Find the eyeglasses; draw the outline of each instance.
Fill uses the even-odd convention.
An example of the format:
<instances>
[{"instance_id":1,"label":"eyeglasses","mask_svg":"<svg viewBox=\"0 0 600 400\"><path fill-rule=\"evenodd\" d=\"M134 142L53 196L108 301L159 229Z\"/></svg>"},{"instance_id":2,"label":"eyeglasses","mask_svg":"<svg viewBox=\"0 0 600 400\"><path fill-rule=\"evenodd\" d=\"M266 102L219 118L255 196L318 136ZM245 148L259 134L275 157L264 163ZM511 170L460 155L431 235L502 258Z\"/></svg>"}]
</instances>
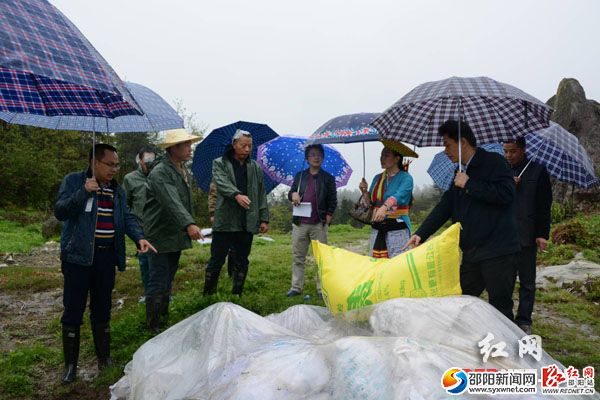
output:
<instances>
[{"instance_id":1,"label":"eyeglasses","mask_svg":"<svg viewBox=\"0 0 600 400\"><path fill-rule=\"evenodd\" d=\"M103 161L99 160L95 160L109 167L110 169L119 170L121 166L120 165L119 163L115 164L111 163L107 163Z\"/></svg>"}]
</instances>

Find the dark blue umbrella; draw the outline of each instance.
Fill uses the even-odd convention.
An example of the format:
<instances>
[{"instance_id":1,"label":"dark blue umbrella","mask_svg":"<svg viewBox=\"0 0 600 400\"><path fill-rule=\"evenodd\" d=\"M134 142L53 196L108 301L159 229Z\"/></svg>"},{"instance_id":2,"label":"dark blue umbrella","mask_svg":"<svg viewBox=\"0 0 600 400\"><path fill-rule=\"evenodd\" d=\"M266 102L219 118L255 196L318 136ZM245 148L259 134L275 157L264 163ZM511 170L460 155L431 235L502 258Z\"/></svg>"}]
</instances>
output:
<instances>
[{"instance_id":1,"label":"dark blue umbrella","mask_svg":"<svg viewBox=\"0 0 600 400\"><path fill-rule=\"evenodd\" d=\"M237 129L245 130L251 133L253 141L252 158L256 159L258 146L279 136L268 125L241 121L215 129L200 142L195 148L192 169L193 174L200 188L208 193L212 176L212 164L213 160L223 155L227 146L231 144L233 136ZM264 174L264 183L267 194L279 184Z\"/></svg>"},{"instance_id":2,"label":"dark blue umbrella","mask_svg":"<svg viewBox=\"0 0 600 400\"><path fill-rule=\"evenodd\" d=\"M140 132L155 132L172 129L184 128L184 121L178 114L165 100L152 90L142 85L131 82L124 83L144 114L120 116L113 119L103 117L83 116L48 116L23 113L0 112L0 118L8 123L33 126L56 130L75 130L107 133Z\"/></svg>"},{"instance_id":3,"label":"dark blue umbrella","mask_svg":"<svg viewBox=\"0 0 600 400\"><path fill-rule=\"evenodd\" d=\"M308 166L305 160L306 137L296 137L282 136L260 145L258 149L257 160L262 169L269 177L278 182L286 185L291 186L296 173L307 168ZM341 187L346 185L352 173L352 169L340 153L331 146L325 145L324 148L325 151L322 169L334 176L337 187Z\"/></svg>"},{"instance_id":4,"label":"dark blue umbrella","mask_svg":"<svg viewBox=\"0 0 600 400\"><path fill-rule=\"evenodd\" d=\"M435 155L427 171L437 186L445 191L450 189L454 178L454 174L458 168L458 164L451 161L443 151ZM503 145L499 143L492 143L479 146L488 151L504 155Z\"/></svg>"},{"instance_id":5,"label":"dark blue umbrella","mask_svg":"<svg viewBox=\"0 0 600 400\"><path fill-rule=\"evenodd\" d=\"M2 0L0 4L0 25L2 29L0 33L0 111L52 116L61 115L76 115L95 116L112 118L124 115L140 115L141 111L115 72L75 26L57 9L46 0L22 0L14 1Z\"/></svg>"},{"instance_id":6,"label":"dark blue umbrella","mask_svg":"<svg viewBox=\"0 0 600 400\"><path fill-rule=\"evenodd\" d=\"M550 175L561 181L568 182L583 188L588 188L599 184L595 172L594 167L587 153L576 137L558 124L551 122L549 127L526 135L526 154L527 158L545 166Z\"/></svg>"}]
</instances>

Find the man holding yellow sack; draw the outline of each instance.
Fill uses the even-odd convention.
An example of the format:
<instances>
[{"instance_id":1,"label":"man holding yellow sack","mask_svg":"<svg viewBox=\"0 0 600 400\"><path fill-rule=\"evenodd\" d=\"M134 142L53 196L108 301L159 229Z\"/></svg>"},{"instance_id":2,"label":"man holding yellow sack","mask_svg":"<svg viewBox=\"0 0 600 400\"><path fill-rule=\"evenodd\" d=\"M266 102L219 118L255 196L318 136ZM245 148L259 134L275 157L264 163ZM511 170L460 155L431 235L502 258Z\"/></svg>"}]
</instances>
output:
<instances>
[{"instance_id":1,"label":"man holding yellow sack","mask_svg":"<svg viewBox=\"0 0 600 400\"><path fill-rule=\"evenodd\" d=\"M458 145L461 145L463 169L456 172L453 185L445 194L408 242L406 246L417 246L438 230L448 219L463 224L460 239L460 247L463 253L460 269L460 281L463 294L476 296L480 296L484 289L489 293L489 303L513 322L513 300L515 257L520 248L515 212L515 186L510 169L502 156L478 148L475 136L467 123L460 121L460 144L458 140L458 121L448 120L437 130L443 138L446 154L454 163L459 161Z\"/></svg>"}]
</instances>

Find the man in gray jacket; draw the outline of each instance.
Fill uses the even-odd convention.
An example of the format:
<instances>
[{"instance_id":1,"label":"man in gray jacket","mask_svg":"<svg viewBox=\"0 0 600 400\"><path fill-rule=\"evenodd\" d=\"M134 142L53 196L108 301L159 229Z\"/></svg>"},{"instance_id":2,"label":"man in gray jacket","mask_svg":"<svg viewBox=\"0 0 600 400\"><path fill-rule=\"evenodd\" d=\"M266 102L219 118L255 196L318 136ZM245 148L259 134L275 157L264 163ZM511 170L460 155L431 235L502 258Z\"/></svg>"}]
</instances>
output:
<instances>
[{"instance_id":1,"label":"man in gray jacket","mask_svg":"<svg viewBox=\"0 0 600 400\"><path fill-rule=\"evenodd\" d=\"M213 226L213 237L211 245L211 257L207 266L205 278L204 295L212 294L216 292L220 272L230 248L233 248L236 256L232 293L241 295L248 270L249 263L248 258L251 248L254 233L267 233L269 216L262 171L256 161L250 159L252 148L252 136L248 131L237 130L230 145L223 156L213 161L213 176L217 189L217 198Z\"/></svg>"}]
</instances>

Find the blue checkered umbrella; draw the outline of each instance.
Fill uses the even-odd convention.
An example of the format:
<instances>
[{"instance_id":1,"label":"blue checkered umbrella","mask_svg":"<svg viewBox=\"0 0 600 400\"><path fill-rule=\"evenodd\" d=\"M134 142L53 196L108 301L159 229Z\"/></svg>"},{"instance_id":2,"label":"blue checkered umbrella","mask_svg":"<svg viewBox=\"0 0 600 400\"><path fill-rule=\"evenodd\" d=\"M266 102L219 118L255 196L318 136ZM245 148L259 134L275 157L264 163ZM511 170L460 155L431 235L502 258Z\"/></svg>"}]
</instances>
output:
<instances>
[{"instance_id":1,"label":"blue checkered umbrella","mask_svg":"<svg viewBox=\"0 0 600 400\"><path fill-rule=\"evenodd\" d=\"M215 129L200 142L195 148L192 166L192 172L200 188L208 193L212 176L212 164L213 160L223 155L228 145L232 144L232 139L237 129L245 130L252 134L253 144L251 157L256 160L258 146L266 142L279 136L276 132L271 129L269 125L242 121L241 121ZM264 183L267 194L279 184L264 174Z\"/></svg>"},{"instance_id":2,"label":"blue checkered umbrella","mask_svg":"<svg viewBox=\"0 0 600 400\"><path fill-rule=\"evenodd\" d=\"M100 117L86 116L48 116L23 113L0 112L0 119L12 124L28 125L57 130L75 130L107 133L112 132L116 133L131 132L157 132L163 130L184 128L184 121L178 114L165 100L152 90L142 85L130 82L124 83L144 114L120 116L113 119Z\"/></svg>"},{"instance_id":3,"label":"blue checkered umbrella","mask_svg":"<svg viewBox=\"0 0 600 400\"><path fill-rule=\"evenodd\" d=\"M295 174L300 171L308 168L305 158L306 137L300 137L280 136L259 146L257 156L257 160L263 170L270 178L279 183L292 186ZM335 179L336 187L341 187L346 185L352 173L352 169L340 153L331 146L325 145L324 148L325 152L322 167L322 169L331 174Z\"/></svg>"},{"instance_id":4,"label":"blue checkered umbrella","mask_svg":"<svg viewBox=\"0 0 600 400\"><path fill-rule=\"evenodd\" d=\"M458 163L453 163L443 151L435 155L427 171L437 186L445 191L450 188L454 179L454 175L458 167ZM504 154L503 145L499 143L490 143L480 146L486 151L498 153L502 155Z\"/></svg>"},{"instance_id":5,"label":"blue checkered umbrella","mask_svg":"<svg viewBox=\"0 0 600 400\"><path fill-rule=\"evenodd\" d=\"M598 179L595 173L593 165L585 150L576 137L556 123L551 122L550 126L545 129L530 133L525 136L526 144L526 154L528 158L546 167L550 175L561 181L572 183L583 188L588 188L598 184Z\"/></svg>"},{"instance_id":6,"label":"blue checkered umbrella","mask_svg":"<svg viewBox=\"0 0 600 400\"><path fill-rule=\"evenodd\" d=\"M425 83L416 87L374 120L372 124L384 139L406 142L420 147L427 146L442 146L442 139L437 128L449 119L466 121L472 129L479 143L490 143L508 141L532 131L548 127L551 108L539 100L512 86L486 77L468 78L453 77L445 80Z\"/></svg>"},{"instance_id":7,"label":"blue checkered umbrella","mask_svg":"<svg viewBox=\"0 0 600 400\"><path fill-rule=\"evenodd\" d=\"M377 132L370 124L380 113L355 113L336 117L328 121L316 130L308 139L308 143L316 144L335 143L345 143L375 141L380 139Z\"/></svg>"},{"instance_id":8,"label":"blue checkered umbrella","mask_svg":"<svg viewBox=\"0 0 600 400\"><path fill-rule=\"evenodd\" d=\"M112 118L124 115L140 115L141 111L115 72L75 26L58 10L46 0L1 0L0 5L0 25L3 29L0 33L0 111L52 116L61 115L76 115L95 116Z\"/></svg>"}]
</instances>

